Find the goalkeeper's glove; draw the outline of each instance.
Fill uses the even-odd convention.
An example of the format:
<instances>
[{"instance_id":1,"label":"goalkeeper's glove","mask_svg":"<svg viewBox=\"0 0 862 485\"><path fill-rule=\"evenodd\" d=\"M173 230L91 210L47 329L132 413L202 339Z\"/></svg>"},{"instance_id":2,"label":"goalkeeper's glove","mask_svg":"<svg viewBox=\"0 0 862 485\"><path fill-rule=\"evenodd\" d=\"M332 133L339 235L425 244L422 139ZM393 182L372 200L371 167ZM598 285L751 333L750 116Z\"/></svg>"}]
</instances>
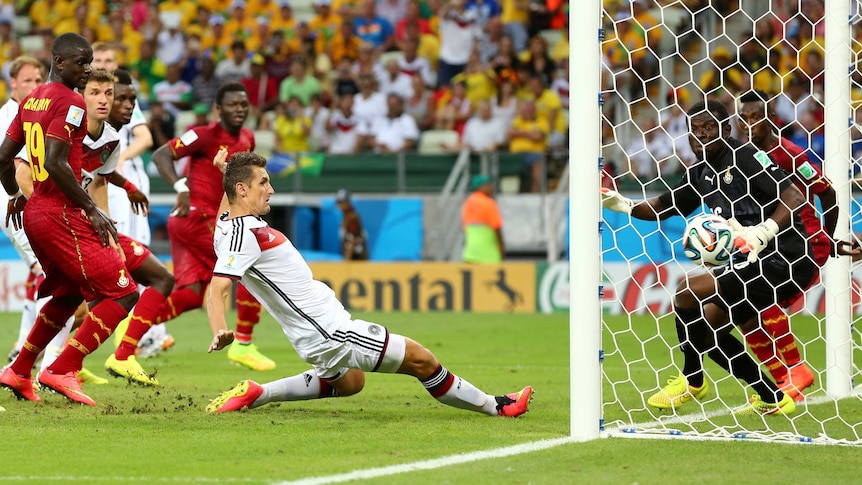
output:
<instances>
[{"instance_id":1,"label":"goalkeeper's glove","mask_svg":"<svg viewBox=\"0 0 862 485\"><path fill-rule=\"evenodd\" d=\"M754 226L743 227L734 218L728 221L735 233L735 246L740 249L743 253L748 253L748 263L754 263L757 259L758 255L763 251L771 240L775 238L779 231L779 225L772 219L768 217L765 221Z\"/></svg>"},{"instance_id":2,"label":"goalkeeper's glove","mask_svg":"<svg viewBox=\"0 0 862 485\"><path fill-rule=\"evenodd\" d=\"M603 207L616 212L631 214L632 209L635 204L633 200L623 196L614 190L606 188L602 188L600 189Z\"/></svg>"}]
</instances>

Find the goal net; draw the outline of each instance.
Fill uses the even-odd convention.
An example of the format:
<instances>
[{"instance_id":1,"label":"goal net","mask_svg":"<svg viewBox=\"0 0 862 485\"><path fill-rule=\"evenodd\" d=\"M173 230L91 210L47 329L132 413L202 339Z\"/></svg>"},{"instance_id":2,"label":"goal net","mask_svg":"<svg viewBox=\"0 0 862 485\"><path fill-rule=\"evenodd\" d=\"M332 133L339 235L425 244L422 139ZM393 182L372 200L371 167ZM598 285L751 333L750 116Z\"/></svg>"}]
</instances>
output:
<instances>
[{"instance_id":1,"label":"goal net","mask_svg":"<svg viewBox=\"0 0 862 485\"><path fill-rule=\"evenodd\" d=\"M601 183L635 200L653 197L672 188L697 158L689 145L686 110L697 101L716 100L728 109L733 137L745 141L752 135L740 114L740 97L755 89L765 94L775 133L797 144L831 182L840 210L835 238L851 241L854 228L862 233L856 160L862 153L862 110L855 110L862 97L862 71L855 68L862 49L862 29L855 3L848 0L721 0L603 0L600 37L593 41L601 51ZM862 273L848 256L829 259L804 297L786 308L791 335L774 335L772 360L761 363L765 351L746 347L765 375L781 384L781 367L805 365L813 372L813 382L804 388L791 415L739 415L755 391L704 356L704 373L709 392L672 409L658 409L647 402L683 370L682 356L674 322L673 303L679 280L703 270L684 256L681 245L686 218L675 216L659 222L641 220L605 209L601 213L601 315L602 434L606 436L663 437L702 439L758 439L789 442L862 445L862 399L854 385L860 382L861 338L854 326L859 317ZM737 327L732 333L744 344L747 340ZM595 14L585 7L572 15ZM572 268L572 281L584 274Z\"/></svg>"}]
</instances>

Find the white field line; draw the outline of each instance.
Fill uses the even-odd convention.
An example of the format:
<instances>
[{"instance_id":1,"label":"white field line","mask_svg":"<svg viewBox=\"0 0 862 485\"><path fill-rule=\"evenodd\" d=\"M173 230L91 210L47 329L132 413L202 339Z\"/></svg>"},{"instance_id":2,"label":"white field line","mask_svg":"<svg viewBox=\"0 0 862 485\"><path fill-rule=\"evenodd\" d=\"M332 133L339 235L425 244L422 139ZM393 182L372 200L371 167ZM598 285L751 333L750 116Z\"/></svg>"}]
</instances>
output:
<instances>
[{"instance_id":1,"label":"white field line","mask_svg":"<svg viewBox=\"0 0 862 485\"><path fill-rule=\"evenodd\" d=\"M506 447L447 456L439 458L383 467L372 468L334 475L308 478L291 481L278 482L274 485L319 485L339 483L357 480L364 480L422 470L427 470L487 459L504 457L543 450L575 442L570 436L556 439L530 442Z\"/></svg>"}]
</instances>

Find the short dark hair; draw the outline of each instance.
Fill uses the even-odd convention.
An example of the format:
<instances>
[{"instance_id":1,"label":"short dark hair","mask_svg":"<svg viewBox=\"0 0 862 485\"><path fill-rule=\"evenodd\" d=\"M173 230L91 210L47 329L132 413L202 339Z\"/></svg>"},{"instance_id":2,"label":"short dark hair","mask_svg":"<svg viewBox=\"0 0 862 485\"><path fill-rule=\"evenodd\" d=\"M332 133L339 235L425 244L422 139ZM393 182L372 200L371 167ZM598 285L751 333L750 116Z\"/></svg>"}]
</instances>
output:
<instances>
[{"instance_id":1,"label":"short dark hair","mask_svg":"<svg viewBox=\"0 0 862 485\"><path fill-rule=\"evenodd\" d=\"M76 50L81 49L92 49L92 48L88 40L79 34L71 32L67 32L55 38L52 44L51 51L52 56L59 56L64 58L75 53Z\"/></svg>"},{"instance_id":2,"label":"short dark hair","mask_svg":"<svg viewBox=\"0 0 862 485\"><path fill-rule=\"evenodd\" d=\"M713 100L705 101L701 101L694 104L687 112L687 117L690 118L703 112L709 112L714 116L720 125L728 124L730 121L728 112L725 106L720 102Z\"/></svg>"},{"instance_id":3,"label":"short dark hair","mask_svg":"<svg viewBox=\"0 0 862 485\"><path fill-rule=\"evenodd\" d=\"M231 81L222 84L217 91L215 100L217 105L221 105L223 103L226 93L233 92L247 92L246 88L242 83L235 81Z\"/></svg>"},{"instance_id":4,"label":"short dark hair","mask_svg":"<svg viewBox=\"0 0 862 485\"><path fill-rule=\"evenodd\" d=\"M750 90L742 95L739 100L740 103L757 102L768 103L768 95L764 92L760 90Z\"/></svg>"},{"instance_id":5,"label":"short dark hair","mask_svg":"<svg viewBox=\"0 0 862 485\"><path fill-rule=\"evenodd\" d=\"M133 83L131 76L129 72L123 69L116 69L113 73L115 79L115 83L119 84L128 85L132 85Z\"/></svg>"},{"instance_id":6,"label":"short dark hair","mask_svg":"<svg viewBox=\"0 0 862 485\"><path fill-rule=\"evenodd\" d=\"M260 155L252 152L238 152L233 155L227 163L223 177L223 187L229 202L233 203L236 199L236 184L242 182L250 184L254 172L253 168L258 167L265 168L267 163L266 159Z\"/></svg>"}]
</instances>

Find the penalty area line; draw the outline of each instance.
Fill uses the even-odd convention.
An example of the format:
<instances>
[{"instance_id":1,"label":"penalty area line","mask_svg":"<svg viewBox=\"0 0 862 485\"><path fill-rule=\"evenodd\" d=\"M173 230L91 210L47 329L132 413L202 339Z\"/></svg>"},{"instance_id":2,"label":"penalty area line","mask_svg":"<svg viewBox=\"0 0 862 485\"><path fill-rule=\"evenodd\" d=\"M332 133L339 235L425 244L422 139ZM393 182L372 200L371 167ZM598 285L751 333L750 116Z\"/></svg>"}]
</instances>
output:
<instances>
[{"instance_id":1,"label":"penalty area line","mask_svg":"<svg viewBox=\"0 0 862 485\"><path fill-rule=\"evenodd\" d=\"M409 463L352 471L346 473L327 476L305 478L293 481L278 482L274 485L321 485L339 483L356 480L364 480L422 470L428 470L488 459L505 457L538 451L576 442L573 437L565 437L556 439L535 441L501 448L465 453Z\"/></svg>"}]
</instances>

